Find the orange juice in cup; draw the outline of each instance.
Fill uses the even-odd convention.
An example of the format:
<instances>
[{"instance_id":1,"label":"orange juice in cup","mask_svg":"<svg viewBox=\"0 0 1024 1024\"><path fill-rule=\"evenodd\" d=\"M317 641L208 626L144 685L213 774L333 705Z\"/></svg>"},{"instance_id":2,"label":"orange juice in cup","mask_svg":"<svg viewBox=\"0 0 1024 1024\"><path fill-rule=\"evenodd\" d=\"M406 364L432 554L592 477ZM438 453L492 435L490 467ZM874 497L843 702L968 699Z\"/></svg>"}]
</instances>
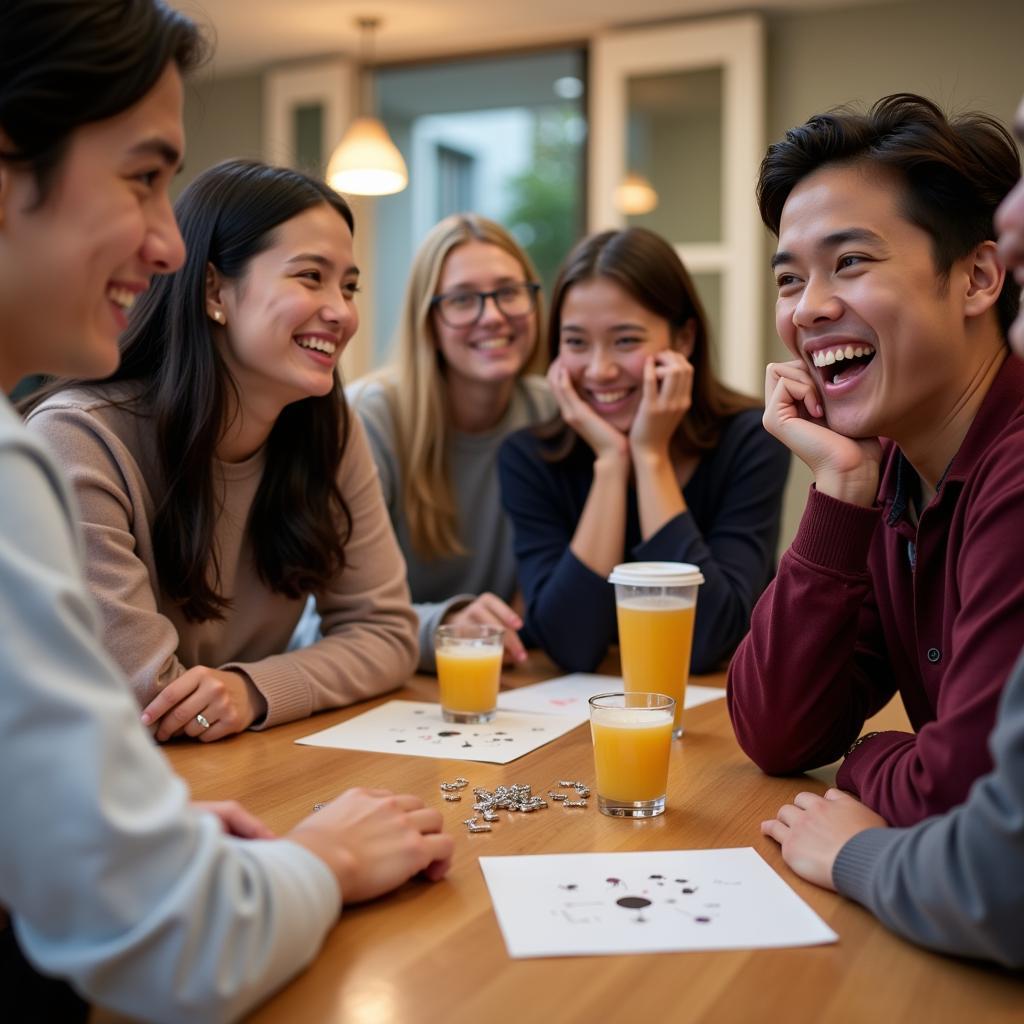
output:
<instances>
[{"instance_id":1,"label":"orange juice in cup","mask_svg":"<svg viewBox=\"0 0 1024 1024\"><path fill-rule=\"evenodd\" d=\"M662 693L675 699L674 737L683 734L682 715L690 667L697 593L703 577L698 567L686 563L650 562L624 564L615 567L609 579L615 586L620 652L625 689L629 691Z\"/></svg>"},{"instance_id":2,"label":"orange juice in cup","mask_svg":"<svg viewBox=\"0 0 1024 1024\"><path fill-rule=\"evenodd\" d=\"M599 809L609 816L650 817L660 815L664 810L674 717L674 700L662 694L630 692L595 695L589 702Z\"/></svg>"},{"instance_id":3,"label":"orange juice in cup","mask_svg":"<svg viewBox=\"0 0 1024 1024\"><path fill-rule=\"evenodd\" d=\"M499 689L503 651L503 630L498 627L482 625L448 625L439 627L435 633L435 655L439 685L442 714L445 721L467 723L488 721L494 717Z\"/></svg>"}]
</instances>

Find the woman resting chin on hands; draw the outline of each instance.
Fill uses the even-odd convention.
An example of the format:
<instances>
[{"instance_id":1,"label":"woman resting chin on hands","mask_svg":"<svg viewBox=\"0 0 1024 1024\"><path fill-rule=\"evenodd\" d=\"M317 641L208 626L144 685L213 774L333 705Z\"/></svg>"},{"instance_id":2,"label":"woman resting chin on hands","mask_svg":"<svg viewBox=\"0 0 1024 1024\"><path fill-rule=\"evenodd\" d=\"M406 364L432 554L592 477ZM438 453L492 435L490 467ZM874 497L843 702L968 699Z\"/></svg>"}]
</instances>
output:
<instances>
[{"instance_id":1,"label":"woman resting chin on hands","mask_svg":"<svg viewBox=\"0 0 1024 1024\"><path fill-rule=\"evenodd\" d=\"M713 374L706 317L690 277L670 244L648 230L636 228L587 237L566 259L554 289L549 329L552 362L548 377L560 414L539 430L518 432L504 445L499 462L504 506L514 524L519 580L525 603L525 628L563 668L585 671L594 670L617 637L613 588L605 581L615 565L625 561L676 561L697 564L705 577L698 604L693 661L694 671L709 671L727 658L747 628L752 605L772 575L789 453L764 431L756 402L726 388Z\"/></svg>"}]
</instances>

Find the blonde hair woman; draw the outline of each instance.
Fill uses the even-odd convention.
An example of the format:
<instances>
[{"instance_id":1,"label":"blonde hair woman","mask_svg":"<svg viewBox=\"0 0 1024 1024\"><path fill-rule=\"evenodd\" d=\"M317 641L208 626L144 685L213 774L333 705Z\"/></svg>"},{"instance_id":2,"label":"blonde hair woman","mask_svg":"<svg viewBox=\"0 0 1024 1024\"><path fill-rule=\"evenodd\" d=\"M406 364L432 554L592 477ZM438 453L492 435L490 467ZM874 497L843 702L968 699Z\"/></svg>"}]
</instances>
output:
<instances>
[{"instance_id":1,"label":"blonde hair woman","mask_svg":"<svg viewBox=\"0 0 1024 1024\"><path fill-rule=\"evenodd\" d=\"M540 371L544 364L540 287L528 256L501 225L471 213L447 217L430 231L415 256L404 299L396 346L391 364L350 388L351 403L365 426L380 474L389 514L407 563L410 587L420 623L420 669L433 670L433 632L443 622L488 622L505 627L506 661L520 662L526 654L518 634L523 622L512 607L516 588L511 528L501 508L496 463L499 446L510 432L546 420L556 409Z\"/></svg>"}]
</instances>

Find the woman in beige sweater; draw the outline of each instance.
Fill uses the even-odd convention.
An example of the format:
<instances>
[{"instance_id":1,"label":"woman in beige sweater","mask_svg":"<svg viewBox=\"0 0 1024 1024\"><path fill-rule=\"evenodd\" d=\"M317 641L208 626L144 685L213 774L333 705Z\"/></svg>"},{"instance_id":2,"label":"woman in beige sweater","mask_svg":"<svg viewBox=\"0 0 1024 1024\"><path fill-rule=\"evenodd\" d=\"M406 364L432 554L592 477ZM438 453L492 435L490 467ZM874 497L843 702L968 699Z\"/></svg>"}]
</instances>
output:
<instances>
[{"instance_id":1,"label":"woman in beige sweater","mask_svg":"<svg viewBox=\"0 0 1024 1024\"><path fill-rule=\"evenodd\" d=\"M358 326L351 212L343 199L321 183L293 171L233 160L203 173L182 195L175 209L188 252L181 271L158 279L140 296L122 343L122 367L100 385L60 384L29 404L28 427L46 438L74 483L86 536L88 581L103 614L106 644L133 683L146 722L161 741L181 733L209 742L250 727L263 728L379 694L404 682L416 664L416 628L401 555L394 540L363 430L346 406L336 367L341 353ZM323 619L323 639L309 648L288 652L288 641L310 593ZM126 283L125 305L136 297Z\"/></svg>"}]
</instances>

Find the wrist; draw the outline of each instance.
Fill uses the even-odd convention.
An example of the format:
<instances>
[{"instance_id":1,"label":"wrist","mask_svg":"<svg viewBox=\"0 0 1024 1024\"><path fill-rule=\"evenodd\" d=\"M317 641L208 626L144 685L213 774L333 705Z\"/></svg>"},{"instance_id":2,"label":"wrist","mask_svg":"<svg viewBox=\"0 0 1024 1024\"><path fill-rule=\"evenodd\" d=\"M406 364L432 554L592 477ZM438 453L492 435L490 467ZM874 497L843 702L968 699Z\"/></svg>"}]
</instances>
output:
<instances>
[{"instance_id":1,"label":"wrist","mask_svg":"<svg viewBox=\"0 0 1024 1024\"><path fill-rule=\"evenodd\" d=\"M856 739L851 745L844 756L844 758L849 757L860 745L876 736L881 735L881 730L866 733Z\"/></svg>"},{"instance_id":2,"label":"wrist","mask_svg":"<svg viewBox=\"0 0 1024 1024\"><path fill-rule=\"evenodd\" d=\"M266 717L268 709L267 699L248 676L244 675L242 677L244 683L248 706L251 714L247 727L257 722L263 721Z\"/></svg>"},{"instance_id":3,"label":"wrist","mask_svg":"<svg viewBox=\"0 0 1024 1024\"><path fill-rule=\"evenodd\" d=\"M594 477L621 477L625 479L628 475L631 465L631 461L628 451L623 452L603 452L598 454L594 463Z\"/></svg>"},{"instance_id":4,"label":"wrist","mask_svg":"<svg viewBox=\"0 0 1024 1024\"><path fill-rule=\"evenodd\" d=\"M669 445L667 441L655 444L630 442L631 457L637 468L656 469L669 464Z\"/></svg>"},{"instance_id":5,"label":"wrist","mask_svg":"<svg viewBox=\"0 0 1024 1024\"><path fill-rule=\"evenodd\" d=\"M876 471L872 474L867 474L851 477L828 473L815 474L815 487L819 492L849 504L870 508L874 505L878 490L878 475Z\"/></svg>"}]
</instances>

